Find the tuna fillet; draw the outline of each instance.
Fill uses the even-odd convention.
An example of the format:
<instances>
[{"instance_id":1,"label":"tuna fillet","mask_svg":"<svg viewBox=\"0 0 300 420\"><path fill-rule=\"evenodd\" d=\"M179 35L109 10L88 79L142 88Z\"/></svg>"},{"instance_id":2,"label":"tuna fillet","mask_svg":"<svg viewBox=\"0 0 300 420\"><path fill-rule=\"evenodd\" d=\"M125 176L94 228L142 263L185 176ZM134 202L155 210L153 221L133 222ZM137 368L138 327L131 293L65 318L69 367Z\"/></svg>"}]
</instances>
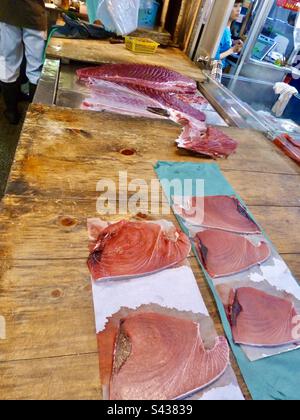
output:
<instances>
[{"instance_id":1,"label":"tuna fillet","mask_svg":"<svg viewBox=\"0 0 300 420\"><path fill-rule=\"evenodd\" d=\"M90 79L100 79L112 82L135 86L136 85L164 92L193 93L198 89L195 81L174 71L158 66L143 64L127 64L109 64L98 67L87 68L78 70L77 74L80 80L87 81Z\"/></svg>"},{"instance_id":2,"label":"tuna fillet","mask_svg":"<svg viewBox=\"0 0 300 420\"><path fill-rule=\"evenodd\" d=\"M299 338L293 336L293 331L296 325L293 321L297 314L294 305L291 301L270 295L257 289L245 287L232 292L232 302L229 306L229 316L232 327L232 331L235 343L259 347L275 347L300 342Z\"/></svg>"},{"instance_id":3,"label":"tuna fillet","mask_svg":"<svg viewBox=\"0 0 300 420\"><path fill-rule=\"evenodd\" d=\"M249 234L261 233L259 228L237 198L228 196L208 196L204 197L173 197L174 205L173 207L175 212L188 222L194 225L202 226L207 228L218 229L231 232Z\"/></svg>"},{"instance_id":4,"label":"tuna fillet","mask_svg":"<svg viewBox=\"0 0 300 420\"><path fill-rule=\"evenodd\" d=\"M183 132L178 142L178 147L189 151L198 154L212 157L213 158L226 158L235 152L238 146L237 142L215 127L208 127L205 133L197 130L197 124L190 119L184 126Z\"/></svg>"},{"instance_id":5,"label":"tuna fillet","mask_svg":"<svg viewBox=\"0 0 300 420\"><path fill-rule=\"evenodd\" d=\"M198 253L203 265L210 276L214 278L233 275L239 273L264 262L270 257L271 253L270 249L267 243L263 241L257 246L244 237L236 234L215 230L205 230L205 231L197 233L195 240Z\"/></svg>"},{"instance_id":6,"label":"tuna fillet","mask_svg":"<svg viewBox=\"0 0 300 420\"><path fill-rule=\"evenodd\" d=\"M120 103L116 102L115 108L117 112L123 111L123 103L126 107L127 102L127 113L138 115L140 115L140 111L147 112L147 109L156 108L161 108L166 110L166 115L173 110L184 113L188 116L202 122L206 120L205 114L201 111L185 101L181 100L179 96L173 92L166 92L145 87L139 84L133 85L125 83L113 83L97 79L90 79L89 84L95 94L95 103L101 105L103 110L103 105L107 105L107 110L110 110L109 106L110 102L106 100L105 96L111 94L112 100L116 94L116 99L120 98ZM106 93L104 90L105 84L112 86ZM193 97L198 97L195 95L189 95ZM136 102L140 110L135 105ZM134 105L134 110L132 109Z\"/></svg>"},{"instance_id":7,"label":"tuna fillet","mask_svg":"<svg viewBox=\"0 0 300 420\"><path fill-rule=\"evenodd\" d=\"M132 277L151 274L176 265L185 260L190 253L191 247L189 239L183 232L176 229L172 224L148 222L130 222L125 220L118 223L110 225L101 231L94 247L88 259L88 266L94 280L100 280L112 278L121 278Z\"/></svg>"},{"instance_id":8,"label":"tuna fillet","mask_svg":"<svg viewBox=\"0 0 300 420\"><path fill-rule=\"evenodd\" d=\"M214 158L227 157L237 150L237 142L214 127L206 128L206 116L196 105L199 101L203 102L203 99L197 90L196 82L180 74L162 67L134 64L112 64L97 67L82 69L77 71L78 78L88 84L94 92L94 97L84 100L83 107L95 110L106 110L128 115L149 116L151 111L161 116L169 118L182 126L183 130L181 135L177 142L179 148L185 149L195 153ZM116 86L111 89L111 98L108 90L104 93L103 82L112 83ZM121 86L119 92L117 86ZM131 89L135 94L130 93ZM120 98L118 103L118 94Z\"/></svg>"},{"instance_id":9,"label":"tuna fillet","mask_svg":"<svg viewBox=\"0 0 300 420\"><path fill-rule=\"evenodd\" d=\"M188 117L200 122L206 122L206 117L204 113L198 109L194 107L189 103L180 99L180 96L173 92L162 92L157 90L146 88L142 86L131 87L134 91L146 96L159 103L160 105L171 113L173 111L177 111L184 114L185 118ZM206 132L206 125L205 130Z\"/></svg>"},{"instance_id":10,"label":"tuna fillet","mask_svg":"<svg viewBox=\"0 0 300 420\"><path fill-rule=\"evenodd\" d=\"M297 163L300 164L300 142L287 135L282 135L280 136L274 140L274 142L279 148L283 150L286 155L292 159Z\"/></svg>"},{"instance_id":11,"label":"tuna fillet","mask_svg":"<svg viewBox=\"0 0 300 420\"><path fill-rule=\"evenodd\" d=\"M197 93L193 94L178 94L176 95L178 99L189 104L194 105L199 105L203 106L204 105L208 105L209 103L205 97L203 97L197 90Z\"/></svg>"},{"instance_id":12,"label":"tuna fillet","mask_svg":"<svg viewBox=\"0 0 300 420\"><path fill-rule=\"evenodd\" d=\"M82 105L82 108L97 111L107 111L116 113L126 115L150 118L158 118L160 117L147 109L163 108L162 107L161 103L156 100L130 88L113 83L101 80L98 80L91 84L93 95L85 100Z\"/></svg>"},{"instance_id":13,"label":"tuna fillet","mask_svg":"<svg viewBox=\"0 0 300 420\"><path fill-rule=\"evenodd\" d=\"M226 340L223 336L216 339L214 347L210 350L205 349L201 337L199 324L193 322L155 313L141 313L129 317L121 321L118 339L115 348L112 378L110 384L110 400L169 400L183 398L211 384L223 375L229 364L229 348Z\"/></svg>"}]
</instances>

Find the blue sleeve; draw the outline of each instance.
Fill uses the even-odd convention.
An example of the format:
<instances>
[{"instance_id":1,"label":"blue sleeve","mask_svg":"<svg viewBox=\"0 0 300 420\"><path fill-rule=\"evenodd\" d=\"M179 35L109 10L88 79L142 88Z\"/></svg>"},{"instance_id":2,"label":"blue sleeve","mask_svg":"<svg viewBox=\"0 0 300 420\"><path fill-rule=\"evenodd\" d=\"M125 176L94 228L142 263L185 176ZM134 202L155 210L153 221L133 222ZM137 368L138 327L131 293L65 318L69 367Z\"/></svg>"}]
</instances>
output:
<instances>
[{"instance_id":1,"label":"blue sleeve","mask_svg":"<svg viewBox=\"0 0 300 420\"><path fill-rule=\"evenodd\" d=\"M218 51L216 55L216 59L219 60L220 60L220 55L225 52L227 51L232 47L232 43L231 32L229 28L226 28L223 34Z\"/></svg>"}]
</instances>

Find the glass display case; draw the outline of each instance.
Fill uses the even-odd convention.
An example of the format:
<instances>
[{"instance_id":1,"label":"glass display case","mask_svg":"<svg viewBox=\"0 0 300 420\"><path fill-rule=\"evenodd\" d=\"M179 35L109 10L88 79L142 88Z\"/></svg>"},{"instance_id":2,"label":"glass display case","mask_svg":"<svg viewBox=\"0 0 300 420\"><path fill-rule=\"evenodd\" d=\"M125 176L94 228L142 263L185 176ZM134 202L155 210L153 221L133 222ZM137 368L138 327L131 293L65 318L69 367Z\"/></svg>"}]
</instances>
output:
<instances>
[{"instance_id":1,"label":"glass display case","mask_svg":"<svg viewBox=\"0 0 300 420\"><path fill-rule=\"evenodd\" d=\"M229 72L223 75L222 83L242 102L251 107L262 119L266 119L269 124L279 130L292 132L300 135L300 94L300 52L300 22L299 11L293 7L293 1L286 2L282 0L254 0L252 4L252 8L245 31L246 42L244 50L238 60L230 59L231 68ZM275 83L284 82L297 89L299 93L293 95L281 118L275 118L272 110L279 97L274 90Z\"/></svg>"}]
</instances>

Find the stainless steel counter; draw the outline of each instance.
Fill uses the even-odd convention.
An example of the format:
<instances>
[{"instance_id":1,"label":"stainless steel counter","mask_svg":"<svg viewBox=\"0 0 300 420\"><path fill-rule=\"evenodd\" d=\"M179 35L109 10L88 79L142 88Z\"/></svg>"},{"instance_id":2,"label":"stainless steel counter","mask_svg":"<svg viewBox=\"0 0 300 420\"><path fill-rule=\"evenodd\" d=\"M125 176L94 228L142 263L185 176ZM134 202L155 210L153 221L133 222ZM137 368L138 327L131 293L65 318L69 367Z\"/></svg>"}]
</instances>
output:
<instances>
[{"instance_id":1,"label":"stainless steel counter","mask_svg":"<svg viewBox=\"0 0 300 420\"><path fill-rule=\"evenodd\" d=\"M63 62L58 60L47 59L45 62L41 79L37 91L34 102L71 108L80 108L82 103L90 94L90 90L84 85L78 82L76 75L76 70L87 66L86 63ZM209 102L205 107L205 111L208 124L223 126L233 126L241 128L253 128L269 134L270 128L266 126L255 112L250 107L243 103L225 87L216 82L207 74L207 81L198 85L200 91Z\"/></svg>"}]
</instances>

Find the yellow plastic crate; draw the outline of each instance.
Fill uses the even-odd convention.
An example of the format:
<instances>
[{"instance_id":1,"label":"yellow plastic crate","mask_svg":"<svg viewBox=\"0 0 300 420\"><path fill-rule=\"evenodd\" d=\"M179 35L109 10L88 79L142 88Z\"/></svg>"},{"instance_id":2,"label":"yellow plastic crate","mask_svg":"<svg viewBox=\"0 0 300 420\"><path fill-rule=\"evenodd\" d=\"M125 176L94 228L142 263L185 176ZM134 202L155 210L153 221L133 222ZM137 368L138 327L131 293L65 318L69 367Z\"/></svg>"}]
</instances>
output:
<instances>
[{"instance_id":1,"label":"yellow plastic crate","mask_svg":"<svg viewBox=\"0 0 300 420\"><path fill-rule=\"evenodd\" d=\"M160 44L150 39L144 38L132 37L126 36L125 39L125 44L127 49L135 53L146 54L154 54Z\"/></svg>"}]
</instances>

